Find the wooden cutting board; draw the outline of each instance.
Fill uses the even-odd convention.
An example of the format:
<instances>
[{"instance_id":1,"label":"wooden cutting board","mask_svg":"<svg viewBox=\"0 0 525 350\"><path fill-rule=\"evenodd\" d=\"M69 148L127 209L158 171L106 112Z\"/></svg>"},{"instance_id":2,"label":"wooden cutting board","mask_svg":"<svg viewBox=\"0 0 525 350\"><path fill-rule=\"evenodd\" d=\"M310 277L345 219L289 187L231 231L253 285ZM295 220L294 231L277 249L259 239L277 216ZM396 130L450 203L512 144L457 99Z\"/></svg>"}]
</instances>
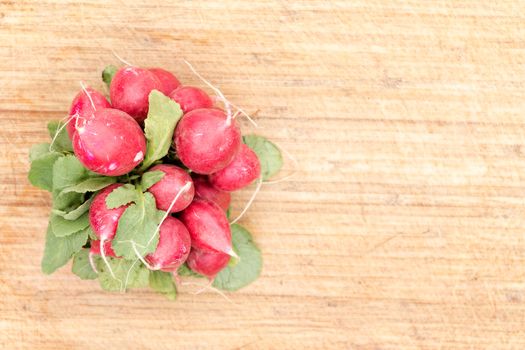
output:
<instances>
[{"instance_id":1,"label":"wooden cutting board","mask_svg":"<svg viewBox=\"0 0 525 350\"><path fill-rule=\"evenodd\" d=\"M376 349L524 349L525 343L525 49L524 2L520 1L164 1L16 1L0 1L0 301L0 347L7 349ZM121 295L102 292L96 281L79 281L67 267L48 277L39 272L51 197L27 183L29 145L47 140L46 121L63 118L82 81L101 90L100 72L107 63L119 64L111 50L137 66L162 66L176 73L184 83L204 86L180 60L184 57L236 104L256 115L260 133L273 139L299 162L293 179L265 186L242 223L251 230L264 255L264 270L259 281L226 299L212 292L194 295L199 286L181 286L178 300L174 303L146 290ZM252 193L248 190L235 195L235 211L239 211ZM290 159L282 176L294 171ZM254 130L245 122L245 132Z\"/></svg>"}]
</instances>

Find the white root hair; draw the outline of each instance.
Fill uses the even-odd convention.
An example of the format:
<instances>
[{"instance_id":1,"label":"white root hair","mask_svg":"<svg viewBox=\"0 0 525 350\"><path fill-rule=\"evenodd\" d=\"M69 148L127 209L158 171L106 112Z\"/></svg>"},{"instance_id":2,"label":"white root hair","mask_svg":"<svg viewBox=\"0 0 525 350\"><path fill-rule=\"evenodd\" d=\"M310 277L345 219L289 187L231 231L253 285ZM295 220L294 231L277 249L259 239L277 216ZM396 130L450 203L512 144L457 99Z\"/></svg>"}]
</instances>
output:
<instances>
[{"instance_id":1,"label":"white root hair","mask_svg":"<svg viewBox=\"0 0 525 350\"><path fill-rule=\"evenodd\" d=\"M244 215L255 199L255 198L261 187L262 183L262 177L259 177L257 181L257 185L250 199L247 203L244 208L241 212L235 219L230 222L230 224L234 224L235 223L242 218L243 214Z\"/></svg>"},{"instance_id":2,"label":"white root hair","mask_svg":"<svg viewBox=\"0 0 525 350\"><path fill-rule=\"evenodd\" d=\"M229 118L231 118L231 107L230 109L231 104L225 97L221 91L213 85L207 80L199 73L196 70L186 59L183 59L184 62L196 76L215 92L218 98L224 103L228 113Z\"/></svg>"},{"instance_id":3,"label":"white root hair","mask_svg":"<svg viewBox=\"0 0 525 350\"><path fill-rule=\"evenodd\" d=\"M89 263L94 272L98 274L99 273L95 263L93 259L94 255L92 252L89 252L88 257Z\"/></svg>"},{"instance_id":4,"label":"white root hair","mask_svg":"<svg viewBox=\"0 0 525 350\"><path fill-rule=\"evenodd\" d=\"M50 144L49 149L50 152L53 151L53 146L57 138L60 133L67 125L72 119L74 117L65 116L67 117L62 118L59 122L59 126L56 131L54 135ZM60 125L66 118L70 118L62 125Z\"/></svg>"},{"instance_id":5,"label":"white root hair","mask_svg":"<svg viewBox=\"0 0 525 350\"><path fill-rule=\"evenodd\" d=\"M73 115L71 119L75 118L75 130L79 131L79 129L84 127L87 122L87 120L76 113L77 114ZM79 127L79 120L82 120L83 124L83 125Z\"/></svg>"},{"instance_id":6,"label":"white root hair","mask_svg":"<svg viewBox=\"0 0 525 350\"><path fill-rule=\"evenodd\" d=\"M263 184L274 184L278 183L283 182L291 178L297 174L299 166L299 164L295 157L280 145L277 145L281 152L285 154L292 162L293 164L293 168L291 173L282 177L282 178L275 180L268 181L264 181Z\"/></svg>"},{"instance_id":7,"label":"white root hair","mask_svg":"<svg viewBox=\"0 0 525 350\"><path fill-rule=\"evenodd\" d=\"M101 239L100 242L100 250L102 259L104 263L108 269L113 279L114 279L118 280L115 275L108 261L106 256L104 244L107 241L103 239Z\"/></svg>"},{"instance_id":8,"label":"white root hair","mask_svg":"<svg viewBox=\"0 0 525 350\"><path fill-rule=\"evenodd\" d=\"M63 129L70 123L72 119L75 119L75 128L77 131L78 127L78 120L82 117L77 113L73 114L75 115L69 116L69 115L63 118L59 121L59 128L56 131L49 148L49 151L52 151L52 147L58 136ZM86 87L82 81L79 81L80 85L85 94L87 95L89 99L94 111L96 111L96 107L90 93L87 91ZM62 125L60 125L67 117L69 119ZM85 122L85 118L82 118L84 121Z\"/></svg>"},{"instance_id":9,"label":"white root hair","mask_svg":"<svg viewBox=\"0 0 525 350\"><path fill-rule=\"evenodd\" d=\"M133 67L135 66L131 64L122 58L112 49L111 50L112 54L120 61L126 65L129 66Z\"/></svg>"},{"instance_id":10,"label":"white root hair","mask_svg":"<svg viewBox=\"0 0 525 350\"><path fill-rule=\"evenodd\" d=\"M231 257L233 257L239 260L240 260L240 258L237 254L233 249L234 248L230 248L230 250L226 252L225 253L229 255Z\"/></svg>"},{"instance_id":11,"label":"white root hair","mask_svg":"<svg viewBox=\"0 0 525 350\"><path fill-rule=\"evenodd\" d=\"M122 281L119 280L121 284L121 292L125 292L126 289L129 281L130 274L136 264L139 260L140 259L136 259L131 266L126 275L126 278L123 284Z\"/></svg>"},{"instance_id":12,"label":"white root hair","mask_svg":"<svg viewBox=\"0 0 525 350\"><path fill-rule=\"evenodd\" d=\"M257 123L252 119L248 113L247 113L242 109L234 104L230 102L230 103L233 107L237 109L237 111L244 115L253 125L256 129L257 128L259 127Z\"/></svg>"},{"instance_id":13,"label":"white root hair","mask_svg":"<svg viewBox=\"0 0 525 350\"><path fill-rule=\"evenodd\" d=\"M87 90L83 82L81 81L80 80L80 85L85 94L89 97L87 98L89 99L94 111L96 111L96 107L94 103L90 93Z\"/></svg>"},{"instance_id":14,"label":"white root hair","mask_svg":"<svg viewBox=\"0 0 525 350\"><path fill-rule=\"evenodd\" d=\"M231 123L231 120L235 118L237 114L233 115L231 109L232 106L237 109L237 111L241 113L257 128L258 126L256 122L243 110L229 101L219 89L213 85L200 74L196 70L187 60L183 59L185 63L195 75L216 93L217 99L223 103L227 113L227 119L226 124L228 127Z\"/></svg>"},{"instance_id":15,"label":"white root hair","mask_svg":"<svg viewBox=\"0 0 525 350\"><path fill-rule=\"evenodd\" d=\"M155 270L142 256L139 252L137 248L137 246L135 242L133 240L131 243L134 251L137 257L147 268L151 270Z\"/></svg>"},{"instance_id":16,"label":"white root hair","mask_svg":"<svg viewBox=\"0 0 525 350\"><path fill-rule=\"evenodd\" d=\"M224 298L226 300L231 303L235 305L235 303L224 293L218 289L212 286L213 280L210 280L209 282L204 285L198 283L192 282L181 282L180 284L184 286L194 286L201 287L201 289L200 289L195 292L189 294L196 295L200 294L206 290L209 290L218 294Z\"/></svg>"}]
</instances>

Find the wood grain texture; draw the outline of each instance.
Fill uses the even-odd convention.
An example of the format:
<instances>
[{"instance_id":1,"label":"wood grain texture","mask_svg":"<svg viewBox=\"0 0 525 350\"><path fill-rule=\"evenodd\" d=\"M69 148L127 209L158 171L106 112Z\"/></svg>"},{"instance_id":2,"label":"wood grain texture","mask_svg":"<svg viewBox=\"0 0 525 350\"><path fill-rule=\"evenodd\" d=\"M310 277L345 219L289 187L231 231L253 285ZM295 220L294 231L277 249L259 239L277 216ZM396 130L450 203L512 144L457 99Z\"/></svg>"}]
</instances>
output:
<instances>
[{"instance_id":1,"label":"wood grain texture","mask_svg":"<svg viewBox=\"0 0 525 350\"><path fill-rule=\"evenodd\" d=\"M72 349L95 348L120 349L322 349L525 349L525 121L525 3L521 1L377 1L147 1L16 1L0 1L0 284L0 347L8 349ZM147 291L122 295L103 293L95 282L80 281L66 268L51 276L42 276L40 266L50 196L27 183L27 148L46 139L45 121L64 116L81 80L102 89L99 73L107 63L117 63L111 49L134 64L172 69L187 84L201 84L180 61L185 58L235 102L249 111L258 110L259 133L271 137L299 160L298 174L288 182L265 186L243 222L253 233L264 254L264 273L255 284L230 296L234 305L215 294L191 295L196 287L184 286L175 304ZM245 191L235 196L237 211L251 194Z\"/></svg>"}]
</instances>

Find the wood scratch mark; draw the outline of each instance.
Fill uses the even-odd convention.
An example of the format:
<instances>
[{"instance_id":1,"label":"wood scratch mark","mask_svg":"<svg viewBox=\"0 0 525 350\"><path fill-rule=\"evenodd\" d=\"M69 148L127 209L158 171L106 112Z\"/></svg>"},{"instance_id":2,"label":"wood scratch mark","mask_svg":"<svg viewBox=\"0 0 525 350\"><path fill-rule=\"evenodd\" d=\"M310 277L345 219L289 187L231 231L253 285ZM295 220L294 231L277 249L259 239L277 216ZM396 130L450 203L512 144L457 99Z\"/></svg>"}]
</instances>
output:
<instances>
[{"instance_id":1,"label":"wood scratch mark","mask_svg":"<svg viewBox=\"0 0 525 350\"><path fill-rule=\"evenodd\" d=\"M258 341L252 341L254 342L249 342L238 347L231 349L234 350L239 350L247 347L252 345L256 343Z\"/></svg>"},{"instance_id":2,"label":"wood scratch mark","mask_svg":"<svg viewBox=\"0 0 525 350\"><path fill-rule=\"evenodd\" d=\"M373 247L366 252L366 254L368 254L380 248L392 240L404 234L406 234L406 232L397 232L397 233L389 237L373 246Z\"/></svg>"}]
</instances>

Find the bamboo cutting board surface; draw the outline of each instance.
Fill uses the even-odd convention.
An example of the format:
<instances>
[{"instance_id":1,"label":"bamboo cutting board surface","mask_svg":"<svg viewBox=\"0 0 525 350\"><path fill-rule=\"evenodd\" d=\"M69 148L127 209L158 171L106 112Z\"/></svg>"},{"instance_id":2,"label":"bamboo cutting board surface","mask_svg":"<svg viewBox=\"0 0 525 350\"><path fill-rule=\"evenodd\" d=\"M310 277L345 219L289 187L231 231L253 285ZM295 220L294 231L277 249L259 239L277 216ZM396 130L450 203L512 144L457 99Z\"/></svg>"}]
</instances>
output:
<instances>
[{"instance_id":1,"label":"bamboo cutting board surface","mask_svg":"<svg viewBox=\"0 0 525 350\"><path fill-rule=\"evenodd\" d=\"M0 191L0 347L7 349L364 349L525 349L525 143L525 3L521 1L223 1L20 1L0 1ZM138 66L160 66L175 72L185 84L203 85L180 61L187 59L234 102L250 112L257 111L258 132L273 139L296 158L299 164L295 178L264 187L242 224L249 228L263 251L264 267L260 280L230 297L231 303L215 293L192 294L200 287L182 285L177 303L145 290L122 295L102 292L96 281L79 281L67 267L48 277L39 272L51 197L27 183L29 146L46 140L46 121L63 118L82 81L101 90L100 73L105 64L118 63L111 50ZM234 195L237 213L252 193L248 190ZM292 169L290 160L283 176Z\"/></svg>"}]
</instances>

